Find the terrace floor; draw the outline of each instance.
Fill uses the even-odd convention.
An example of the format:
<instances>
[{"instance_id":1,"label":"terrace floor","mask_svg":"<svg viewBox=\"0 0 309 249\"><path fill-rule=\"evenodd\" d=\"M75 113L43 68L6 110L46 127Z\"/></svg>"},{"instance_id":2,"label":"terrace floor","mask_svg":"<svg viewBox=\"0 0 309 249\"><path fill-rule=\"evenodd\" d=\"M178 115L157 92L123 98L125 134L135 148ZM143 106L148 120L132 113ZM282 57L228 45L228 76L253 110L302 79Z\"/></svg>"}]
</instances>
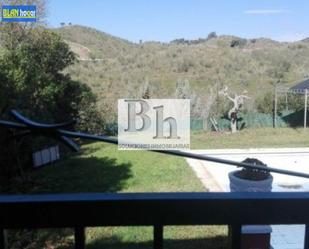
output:
<instances>
[{"instance_id":1,"label":"terrace floor","mask_svg":"<svg viewBox=\"0 0 309 249\"><path fill-rule=\"evenodd\" d=\"M283 148L279 149L233 149L211 150L197 150L191 151L199 154L237 161L241 161L248 157L252 158L256 158L264 162L269 166L284 169L309 173L309 148ZM210 192L222 192L229 191L229 186L228 173L237 169L233 166L226 165L215 163L202 161L191 159L186 159L204 185ZM274 249L299 249L304 247L304 237L305 225L294 225L290 226L284 225L277 225L272 227L271 244ZM309 191L309 183L308 179L288 176L276 174L272 174L274 178L273 185L273 192Z\"/></svg>"}]
</instances>

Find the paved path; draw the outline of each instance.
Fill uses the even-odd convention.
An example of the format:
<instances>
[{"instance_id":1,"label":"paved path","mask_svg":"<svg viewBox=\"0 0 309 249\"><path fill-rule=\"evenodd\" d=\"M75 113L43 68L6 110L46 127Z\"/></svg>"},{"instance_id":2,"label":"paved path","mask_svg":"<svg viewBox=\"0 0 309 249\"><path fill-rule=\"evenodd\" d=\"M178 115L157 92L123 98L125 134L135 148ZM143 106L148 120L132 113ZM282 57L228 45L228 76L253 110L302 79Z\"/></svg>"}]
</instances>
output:
<instances>
[{"instance_id":1,"label":"paved path","mask_svg":"<svg viewBox=\"0 0 309 249\"><path fill-rule=\"evenodd\" d=\"M285 169L309 173L309 148L285 148L283 149L240 149L218 150L195 150L190 152L216 157L238 161L241 161L248 157L252 157L257 158L270 166ZM189 164L195 172L197 176L208 190L212 192L222 192L229 191L228 172L238 169L236 167L215 163L202 161L191 159L187 159ZM272 226L273 231L271 235L271 244L274 249L298 249L303 248L304 240L304 225L290 225L292 226L283 225L277 226ZM273 186L273 191L309 191L309 183L308 179L281 175L277 174L273 174L274 179Z\"/></svg>"}]
</instances>

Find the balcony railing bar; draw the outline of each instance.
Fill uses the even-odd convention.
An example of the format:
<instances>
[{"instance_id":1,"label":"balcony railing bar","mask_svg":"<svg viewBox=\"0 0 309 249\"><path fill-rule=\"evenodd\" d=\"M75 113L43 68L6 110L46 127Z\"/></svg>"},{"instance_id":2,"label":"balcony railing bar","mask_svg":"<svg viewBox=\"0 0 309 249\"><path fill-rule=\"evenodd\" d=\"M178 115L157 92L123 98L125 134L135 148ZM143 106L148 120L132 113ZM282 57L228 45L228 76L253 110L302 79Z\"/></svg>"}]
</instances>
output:
<instances>
[{"instance_id":1,"label":"balcony railing bar","mask_svg":"<svg viewBox=\"0 0 309 249\"><path fill-rule=\"evenodd\" d=\"M109 194L80 194L0 196L0 225L1 229L71 227L75 228L76 249L85 249L85 227L100 226L154 226L154 249L163 249L163 227L170 225L232 225L232 248L239 248L240 242L241 225L245 224L309 224L309 192L279 193L273 193L131 193ZM306 231L305 248L308 249L308 225ZM0 248L4 248L4 238L2 233L0 240Z\"/></svg>"}]
</instances>

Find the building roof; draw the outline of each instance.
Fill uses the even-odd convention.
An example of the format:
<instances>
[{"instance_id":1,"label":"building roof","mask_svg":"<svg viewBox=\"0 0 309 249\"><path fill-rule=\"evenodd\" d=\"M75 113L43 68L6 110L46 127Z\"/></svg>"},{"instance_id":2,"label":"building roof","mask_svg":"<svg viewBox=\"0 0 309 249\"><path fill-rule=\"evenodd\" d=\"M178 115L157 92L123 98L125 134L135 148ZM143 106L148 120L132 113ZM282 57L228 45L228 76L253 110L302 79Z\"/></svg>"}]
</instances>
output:
<instances>
[{"instance_id":1,"label":"building roof","mask_svg":"<svg viewBox=\"0 0 309 249\"><path fill-rule=\"evenodd\" d=\"M301 82L300 82L289 89L297 92L304 92L307 88L309 91L309 79L307 79L305 80Z\"/></svg>"}]
</instances>

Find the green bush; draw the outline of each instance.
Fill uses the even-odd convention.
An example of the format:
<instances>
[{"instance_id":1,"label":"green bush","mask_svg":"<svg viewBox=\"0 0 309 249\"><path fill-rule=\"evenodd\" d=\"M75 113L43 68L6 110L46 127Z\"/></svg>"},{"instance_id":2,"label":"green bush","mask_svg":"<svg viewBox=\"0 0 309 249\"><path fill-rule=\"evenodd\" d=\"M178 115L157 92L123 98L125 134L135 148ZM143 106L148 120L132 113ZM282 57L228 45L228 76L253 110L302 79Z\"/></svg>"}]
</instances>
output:
<instances>
[{"instance_id":1,"label":"green bush","mask_svg":"<svg viewBox=\"0 0 309 249\"><path fill-rule=\"evenodd\" d=\"M93 126L102 122L99 114L96 110L96 97L88 86L72 79L69 74L64 73L64 69L73 64L76 60L75 55L70 50L69 46L63 41L61 37L53 32L40 27L25 29L17 24L11 25L2 24L1 29L1 35L4 52L0 58L0 112L1 118L8 119L8 111L15 108L28 117L38 121L50 123L61 122L69 120L76 116L81 121L80 128L84 130L91 130L89 125ZM25 177L25 169L31 165L31 155L33 146L35 139L27 137L17 141L8 138L12 135L7 129L1 128L0 149L0 180L5 181L17 176ZM15 37L21 37L16 41ZM14 43L10 42L14 39Z\"/></svg>"}]
</instances>

